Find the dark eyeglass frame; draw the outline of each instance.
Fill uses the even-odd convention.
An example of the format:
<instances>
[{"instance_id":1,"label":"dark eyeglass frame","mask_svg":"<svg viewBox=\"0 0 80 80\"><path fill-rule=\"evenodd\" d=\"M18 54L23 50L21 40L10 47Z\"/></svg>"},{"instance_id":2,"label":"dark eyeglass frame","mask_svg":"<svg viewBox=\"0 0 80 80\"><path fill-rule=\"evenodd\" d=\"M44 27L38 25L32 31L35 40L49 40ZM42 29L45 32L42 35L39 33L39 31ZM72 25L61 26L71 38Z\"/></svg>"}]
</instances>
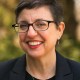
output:
<instances>
[{"instance_id":1,"label":"dark eyeglass frame","mask_svg":"<svg viewBox=\"0 0 80 80\"><path fill-rule=\"evenodd\" d=\"M55 21L43 20L37 20L40 21L46 21L48 23L48 27L46 29L42 30L36 30L33 26L34 23L36 22L38 21L36 21L32 23L27 23L28 27L29 28L25 31L24 32L27 32L28 31L30 26L32 26L34 30L39 31L44 31L48 29L49 27L50 22L51 23L55 23L56 25L56 22ZM17 33L18 31L17 32L15 28L15 27L19 27L19 24L21 23L15 23L17 24L13 24L12 26L15 30ZM21 33L22 33L22 32L18 32Z\"/></svg>"}]
</instances>

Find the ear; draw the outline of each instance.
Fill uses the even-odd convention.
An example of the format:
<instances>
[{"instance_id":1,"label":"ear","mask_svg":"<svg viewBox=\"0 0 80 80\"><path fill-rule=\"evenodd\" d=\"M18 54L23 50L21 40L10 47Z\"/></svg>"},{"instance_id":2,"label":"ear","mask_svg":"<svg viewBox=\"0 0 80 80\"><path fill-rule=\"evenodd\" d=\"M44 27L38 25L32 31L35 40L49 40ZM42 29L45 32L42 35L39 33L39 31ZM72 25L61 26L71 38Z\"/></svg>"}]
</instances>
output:
<instances>
[{"instance_id":1,"label":"ear","mask_svg":"<svg viewBox=\"0 0 80 80\"><path fill-rule=\"evenodd\" d=\"M58 41L60 39L63 34L65 27L65 26L64 22L60 22L60 23L57 29L58 29Z\"/></svg>"}]
</instances>

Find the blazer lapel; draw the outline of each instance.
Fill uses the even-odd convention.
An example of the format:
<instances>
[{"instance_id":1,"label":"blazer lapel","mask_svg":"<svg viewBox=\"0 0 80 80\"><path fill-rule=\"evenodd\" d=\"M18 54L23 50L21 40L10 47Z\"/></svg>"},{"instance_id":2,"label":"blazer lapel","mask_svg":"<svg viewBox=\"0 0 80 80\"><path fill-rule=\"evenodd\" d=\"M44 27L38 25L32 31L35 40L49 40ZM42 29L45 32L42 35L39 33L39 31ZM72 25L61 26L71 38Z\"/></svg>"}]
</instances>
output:
<instances>
[{"instance_id":1,"label":"blazer lapel","mask_svg":"<svg viewBox=\"0 0 80 80\"><path fill-rule=\"evenodd\" d=\"M56 59L57 57L56 64L56 79L54 80L73 80L73 75L69 66L69 64L67 60L68 59L63 58L60 54L56 53ZM25 55L19 59L16 63L13 69L10 74L10 79L8 80L25 80L25 68L26 64L25 66L26 61L25 63L26 59Z\"/></svg>"},{"instance_id":2,"label":"blazer lapel","mask_svg":"<svg viewBox=\"0 0 80 80\"><path fill-rule=\"evenodd\" d=\"M25 65L26 61L25 63L26 59L25 58L27 57L24 56L20 58L16 63L10 74L10 79L8 80L25 80Z\"/></svg>"},{"instance_id":3,"label":"blazer lapel","mask_svg":"<svg viewBox=\"0 0 80 80\"><path fill-rule=\"evenodd\" d=\"M57 58L56 67L57 65L56 70L56 79L54 80L73 80L73 74L72 73L68 62L67 59L64 58L59 54L57 52L56 56Z\"/></svg>"}]
</instances>

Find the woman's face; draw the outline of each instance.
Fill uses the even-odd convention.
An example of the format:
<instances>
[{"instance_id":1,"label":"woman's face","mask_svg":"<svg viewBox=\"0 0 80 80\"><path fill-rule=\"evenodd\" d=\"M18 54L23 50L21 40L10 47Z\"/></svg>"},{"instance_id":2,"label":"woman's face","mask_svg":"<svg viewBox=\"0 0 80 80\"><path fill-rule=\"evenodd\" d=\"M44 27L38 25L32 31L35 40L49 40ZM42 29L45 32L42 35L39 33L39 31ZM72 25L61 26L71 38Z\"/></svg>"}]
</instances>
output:
<instances>
[{"instance_id":1,"label":"woman's face","mask_svg":"<svg viewBox=\"0 0 80 80\"><path fill-rule=\"evenodd\" d=\"M43 31L38 31L34 30L32 26L29 26L29 30L28 31L23 33L19 33L19 36L20 44L22 48L27 54L28 55L32 57L39 57L44 56L48 54L54 53L55 52L55 48L57 40L60 38L63 32L64 28L64 23L61 22L59 26L58 27L57 29L55 23L51 23L49 24L49 28L47 30ZM35 22L35 21L40 19L41 20L45 20L54 21L52 16L50 12L48 7L46 6L43 7L31 9L26 9L22 10L22 11L19 16L18 19L18 23L24 22L31 23Z\"/></svg>"}]
</instances>

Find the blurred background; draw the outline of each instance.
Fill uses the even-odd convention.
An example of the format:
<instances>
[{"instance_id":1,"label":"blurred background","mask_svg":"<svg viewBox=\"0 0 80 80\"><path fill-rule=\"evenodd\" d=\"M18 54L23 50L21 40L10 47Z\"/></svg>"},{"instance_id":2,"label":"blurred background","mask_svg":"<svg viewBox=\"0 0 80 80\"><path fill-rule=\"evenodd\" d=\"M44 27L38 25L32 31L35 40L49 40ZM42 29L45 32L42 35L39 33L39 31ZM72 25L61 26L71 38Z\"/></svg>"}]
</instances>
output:
<instances>
[{"instance_id":1,"label":"blurred background","mask_svg":"<svg viewBox=\"0 0 80 80\"><path fill-rule=\"evenodd\" d=\"M65 29L64 34L61 40L60 39L60 44L57 46L57 50L62 53L62 55L70 59L80 62L80 0L60 0L60 4L62 5L64 13L64 20L66 28ZM14 14L16 6L19 1L20 0L0 0L0 61L3 61L18 57L22 55L24 53L20 47L18 39L18 35L12 27L11 27L14 22L15 24L15 14Z\"/></svg>"}]
</instances>

